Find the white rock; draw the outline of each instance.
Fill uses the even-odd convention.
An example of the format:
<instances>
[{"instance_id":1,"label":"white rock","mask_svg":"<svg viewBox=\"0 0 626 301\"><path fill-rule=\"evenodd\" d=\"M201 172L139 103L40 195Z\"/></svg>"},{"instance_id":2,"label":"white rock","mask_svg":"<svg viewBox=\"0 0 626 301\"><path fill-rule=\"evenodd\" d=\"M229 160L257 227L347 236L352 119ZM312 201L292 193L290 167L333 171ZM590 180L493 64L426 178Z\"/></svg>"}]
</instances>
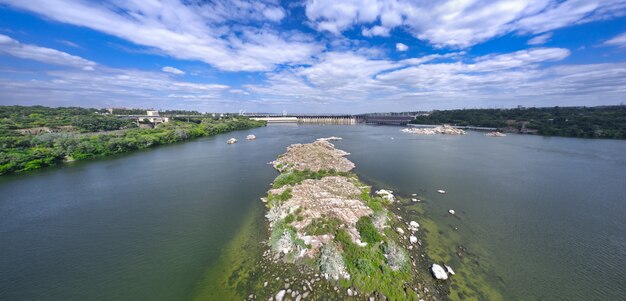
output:
<instances>
[{"instance_id":1,"label":"white rock","mask_svg":"<svg viewBox=\"0 0 626 301\"><path fill-rule=\"evenodd\" d=\"M404 230L398 227L396 230L399 234L403 235L404 234Z\"/></svg>"},{"instance_id":2,"label":"white rock","mask_svg":"<svg viewBox=\"0 0 626 301\"><path fill-rule=\"evenodd\" d=\"M450 275L455 275L455 273L451 267L447 265L444 265L447 271Z\"/></svg>"},{"instance_id":3,"label":"white rock","mask_svg":"<svg viewBox=\"0 0 626 301\"><path fill-rule=\"evenodd\" d=\"M446 194L446 191L444 190L440 190L442 189L436 191L441 194Z\"/></svg>"},{"instance_id":4,"label":"white rock","mask_svg":"<svg viewBox=\"0 0 626 301\"><path fill-rule=\"evenodd\" d=\"M347 292L348 296L352 296L353 294L353 293L351 289L347 289Z\"/></svg>"},{"instance_id":5,"label":"white rock","mask_svg":"<svg viewBox=\"0 0 626 301\"><path fill-rule=\"evenodd\" d=\"M286 291L284 290L282 290L278 292L275 297L276 301L282 301L286 293Z\"/></svg>"},{"instance_id":6,"label":"white rock","mask_svg":"<svg viewBox=\"0 0 626 301\"><path fill-rule=\"evenodd\" d=\"M237 139L233 138L231 138L227 140L228 145L229 144L232 144L237 143Z\"/></svg>"},{"instance_id":7,"label":"white rock","mask_svg":"<svg viewBox=\"0 0 626 301\"><path fill-rule=\"evenodd\" d=\"M417 237L413 236L411 236L409 237L410 243L416 243L418 241Z\"/></svg>"},{"instance_id":8,"label":"white rock","mask_svg":"<svg viewBox=\"0 0 626 301\"><path fill-rule=\"evenodd\" d=\"M254 135L250 135L246 136L246 139L249 140L255 140L256 138L256 136Z\"/></svg>"},{"instance_id":9,"label":"white rock","mask_svg":"<svg viewBox=\"0 0 626 301\"><path fill-rule=\"evenodd\" d=\"M415 221L410 221L409 226L413 228L418 228L421 226Z\"/></svg>"},{"instance_id":10,"label":"white rock","mask_svg":"<svg viewBox=\"0 0 626 301\"><path fill-rule=\"evenodd\" d=\"M431 271L433 275L436 279L443 280L447 280L448 278L448 276L444 268L437 264L433 264L431 267Z\"/></svg>"},{"instance_id":11,"label":"white rock","mask_svg":"<svg viewBox=\"0 0 626 301\"><path fill-rule=\"evenodd\" d=\"M412 196L416 196L418 195L414 193L412 194L410 195Z\"/></svg>"},{"instance_id":12,"label":"white rock","mask_svg":"<svg viewBox=\"0 0 626 301\"><path fill-rule=\"evenodd\" d=\"M455 210L451 209L448 211L451 215L455 215Z\"/></svg>"}]
</instances>

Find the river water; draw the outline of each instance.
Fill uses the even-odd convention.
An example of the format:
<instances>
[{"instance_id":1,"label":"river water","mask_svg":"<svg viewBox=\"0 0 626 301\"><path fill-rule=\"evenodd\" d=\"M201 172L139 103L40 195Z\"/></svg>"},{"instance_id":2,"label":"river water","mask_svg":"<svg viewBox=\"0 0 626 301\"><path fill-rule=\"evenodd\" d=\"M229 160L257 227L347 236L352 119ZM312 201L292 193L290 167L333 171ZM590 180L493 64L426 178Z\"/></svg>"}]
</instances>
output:
<instances>
[{"instance_id":1,"label":"river water","mask_svg":"<svg viewBox=\"0 0 626 301\"><path fill-rule=\"evenodd\" d=\"M626 292L626 141L596 140L513 135L503 138L490 138L476 132L463 136L415 136L399 132L399 127L367 126L272 125L267 127L215 136L118 156L50 168L26 174L0 177L0 300L184 300L194 298L202 281L251 212L260 215L259 202L277 173L267 164L292 143L307 143L319 137L335 136L344 137L335 145L353 154L348 158L357 164L356 172L363 180L380 188L389 188L402 195L418 194L424 211L422 217L437 228L428 242L438 260L445 258L462 271L454 281L477 278L482 280L463 286L474 290L495 290L497 294L478 294L510 300L620 300ZM466 249L466 257L462 260L454 254L459 245ZM235 146L224 143L231 136L240 140ZM245 136L252 133L259 138L254 141L246 141ZM447 195L437 194L436 189L446 189ZM446 213L450 209L456 210L456 217Z\"/></svg>"}]
</instances>

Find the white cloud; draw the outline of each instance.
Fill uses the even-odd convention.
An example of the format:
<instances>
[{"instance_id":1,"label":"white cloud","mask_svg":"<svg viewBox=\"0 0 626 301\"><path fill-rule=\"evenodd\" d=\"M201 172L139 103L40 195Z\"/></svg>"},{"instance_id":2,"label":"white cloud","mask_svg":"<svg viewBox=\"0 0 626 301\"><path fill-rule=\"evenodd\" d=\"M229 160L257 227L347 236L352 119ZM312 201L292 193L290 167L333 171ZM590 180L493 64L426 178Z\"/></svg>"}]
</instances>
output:
<instances>
[{"instance_id":1,"label":"white cloud","mask_svg":"<svg viewBox=\"0 0 626 301\"><path fill-rule=\"evenodd\" d=\"M382 26L374 26L371 28L364 28L362 31L362 35L367 36L365 37L383 36L385 37L390 36L390 29Z\"/></svg>"},{"instance_id":2,"label":"white cloud","mask_svg":"<svg viewBox=\"0 0 626 301\"><path fill-rule=\"evenodd\" d=\"M553 34L551 33L547 33L540 35L536 36L529 40L527 44L530 45L541 45L546 43L552 38Z\"/></svg>"},{"instance_id":3,"label":"white cloud","mask_svg":"<svg viewBox=\"0 0 626 301\"><path fill-rule=\"evenodd\" d=\"M185 74L185 72L181 70L174 67L168 66L166 66L161 69L164 72L171 73L177 75L181 75Z\"/></svg>"},{"instance_id":4,"label":"white cloud","mask_svg":"<svg viewBox=\"0 0 626 301\"><path fill-rule=\"evenodd\" d=\"M577 0L562 1L552 0L522 0L514 1L508 0L488 1L484 0L464 1L451 0L437 1L390 0L306 0L306 14L317 30L328 31L338 34L357 25L363 25L369 28L363 30L363 35L368 36L384 34L396 27L405 28L417 38L428 41L437 46L447 46L461 48L468 47L514 31L523 34L540 34L560 28L592 21L612 18L626 14L626 0L609 0L599 1Z\"/></svg>"},{"instance_id":5,"label":"white cloud","mask_svg":"<svg viewBox=\"0 0 626 301\"><path fill-rule=\"evenodd\" d=\"M145 1L141 0L115 1L108 3L98 3L79 0L0 0L0 4L6 4L13 7L35 13L56 21L91 28L132 42L136 44L160 49L164 53L176 58L203 61L225 71L271 71L279 64L302 63L323 49L323 46L299 33L289 32L280 33L268 27L256 28L248 25L254 21L278 21L284 17L284 12L279 5L266 2L250 1L216 1L208 3L195 1Z\"/></svg>"},{"instance_id":6,"label":"white cloud","mask_svg":"<svg viewBox=\"0 0 626 301\"><path fill-rule=\"evenodd\" d=\"M265 105L281 110L302 111L323 107L325 111L346 112L391 111L442 108L505 106L514 106L518 104L543 106L558 105L591 105L618 103L626 89L626 63L612 64L572 65L545 67L544 63L561 61L570 54L569 50L561 48L537 48L507 53L490 55L473 58L459 52L406 59L397 62L381 59L372 59L349 52L339 53L327 53L309 67L300 67L270 75L266 83L245 86L256 98L263 99Z\"/></svg>"},{"instance_id":7,"label":"white cloud","mask_svg":"<svg viewBox=\"0 0 626 301\"><path fill-rule=\"evenodd\" d=\"M626 47L626 32L604 42L606 43L603 44L621 47Z\"/></svg>"},{"instance_id":8,"label":"white cloud","mask_svg":"<svg viewBox=\"0 0 626 301\"><path fill-rule=\"evenodd\" d=\"M396 50L399 51L404 52L402 51L406 51L410 48L408 46L402 43L396 43Z\"/></svg>"},{"instance_id":9,"label":"white cloud","mask_svg":"<svg viewBox=\"0 0 626 301\"><path fill-rule=\"evenodd\" d=\"M23 59L29 59L49 64L74 67L92 71L97 64L91 61L64 52L49 48L32 45L24 44L8 36L0 34L0 53L6 54Z\"/></svg>"},{"instance_id":10,"label":"white cloud","mask_svg":"<svg viewBox=\"0 0 626 301\"><path fill-rule=\"evenodd\" d=\"M5 70L0 75L0 98L3 104L35 104L55 106L60 105L103 107L115 105L149 107L155 107L157 102L162 107L180 107L185 105L184 101L190 100L206 102L222 102L228 100L230 86L217 83L195 83L178 81L160 72L149 72L130 69L111 68L54 49L21 43L5 35L0 35L0 54L7 54L21 58L64 67L66 68ZM172 67L164 67L162 71L178 73L182 71ZM17 72L21 75L16 77Z\"/></svg>"}]
</instances>

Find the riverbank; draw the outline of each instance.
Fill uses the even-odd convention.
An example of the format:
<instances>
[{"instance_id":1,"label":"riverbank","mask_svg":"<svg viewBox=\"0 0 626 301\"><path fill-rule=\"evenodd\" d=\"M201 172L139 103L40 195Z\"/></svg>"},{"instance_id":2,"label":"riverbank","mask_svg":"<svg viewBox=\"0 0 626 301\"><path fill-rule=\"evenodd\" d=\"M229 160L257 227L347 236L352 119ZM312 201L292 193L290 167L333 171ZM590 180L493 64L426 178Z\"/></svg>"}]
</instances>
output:
<instances>
[{"instance_id":1,"label":"riverbank","mask_svg":"<svg viewBox=\"0 0 626 301\"><path fill-rule=\"evenodd\" d=\"M28 134L21 134L17 131L3 130L0 142L0 175L23 172L69 162L129 152L161 145L175 143L201 137L205 137L233 131L265 126L265 122L252 120L242 117L230 117L218 119L206 118L198 122L190 122L174 121L157 125L155 128L145 129L135 128L106 133L92 133L88 134L67 132Z\"/></svg>"}]
</instances>

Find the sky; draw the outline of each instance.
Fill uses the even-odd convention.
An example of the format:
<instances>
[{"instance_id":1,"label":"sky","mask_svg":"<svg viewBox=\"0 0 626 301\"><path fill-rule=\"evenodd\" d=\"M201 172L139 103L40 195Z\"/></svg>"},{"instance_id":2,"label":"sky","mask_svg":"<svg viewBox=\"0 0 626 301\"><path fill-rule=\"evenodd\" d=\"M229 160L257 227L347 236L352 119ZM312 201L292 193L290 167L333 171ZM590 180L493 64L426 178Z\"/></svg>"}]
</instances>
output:
<instances>
[{"instance_id":1,"label":"sky","mask_svg":"<svg viewBox=\"0 0 626 301\"><path fill-rule=\"evenodd\" d=\"M301 1L195 0L0 0L0 105L27 105L172 109L224 112L358 113L467 108L490 108L616 105L626 101L626 0L410 0L305 0Z\"/></svg>"}]
</instances>

